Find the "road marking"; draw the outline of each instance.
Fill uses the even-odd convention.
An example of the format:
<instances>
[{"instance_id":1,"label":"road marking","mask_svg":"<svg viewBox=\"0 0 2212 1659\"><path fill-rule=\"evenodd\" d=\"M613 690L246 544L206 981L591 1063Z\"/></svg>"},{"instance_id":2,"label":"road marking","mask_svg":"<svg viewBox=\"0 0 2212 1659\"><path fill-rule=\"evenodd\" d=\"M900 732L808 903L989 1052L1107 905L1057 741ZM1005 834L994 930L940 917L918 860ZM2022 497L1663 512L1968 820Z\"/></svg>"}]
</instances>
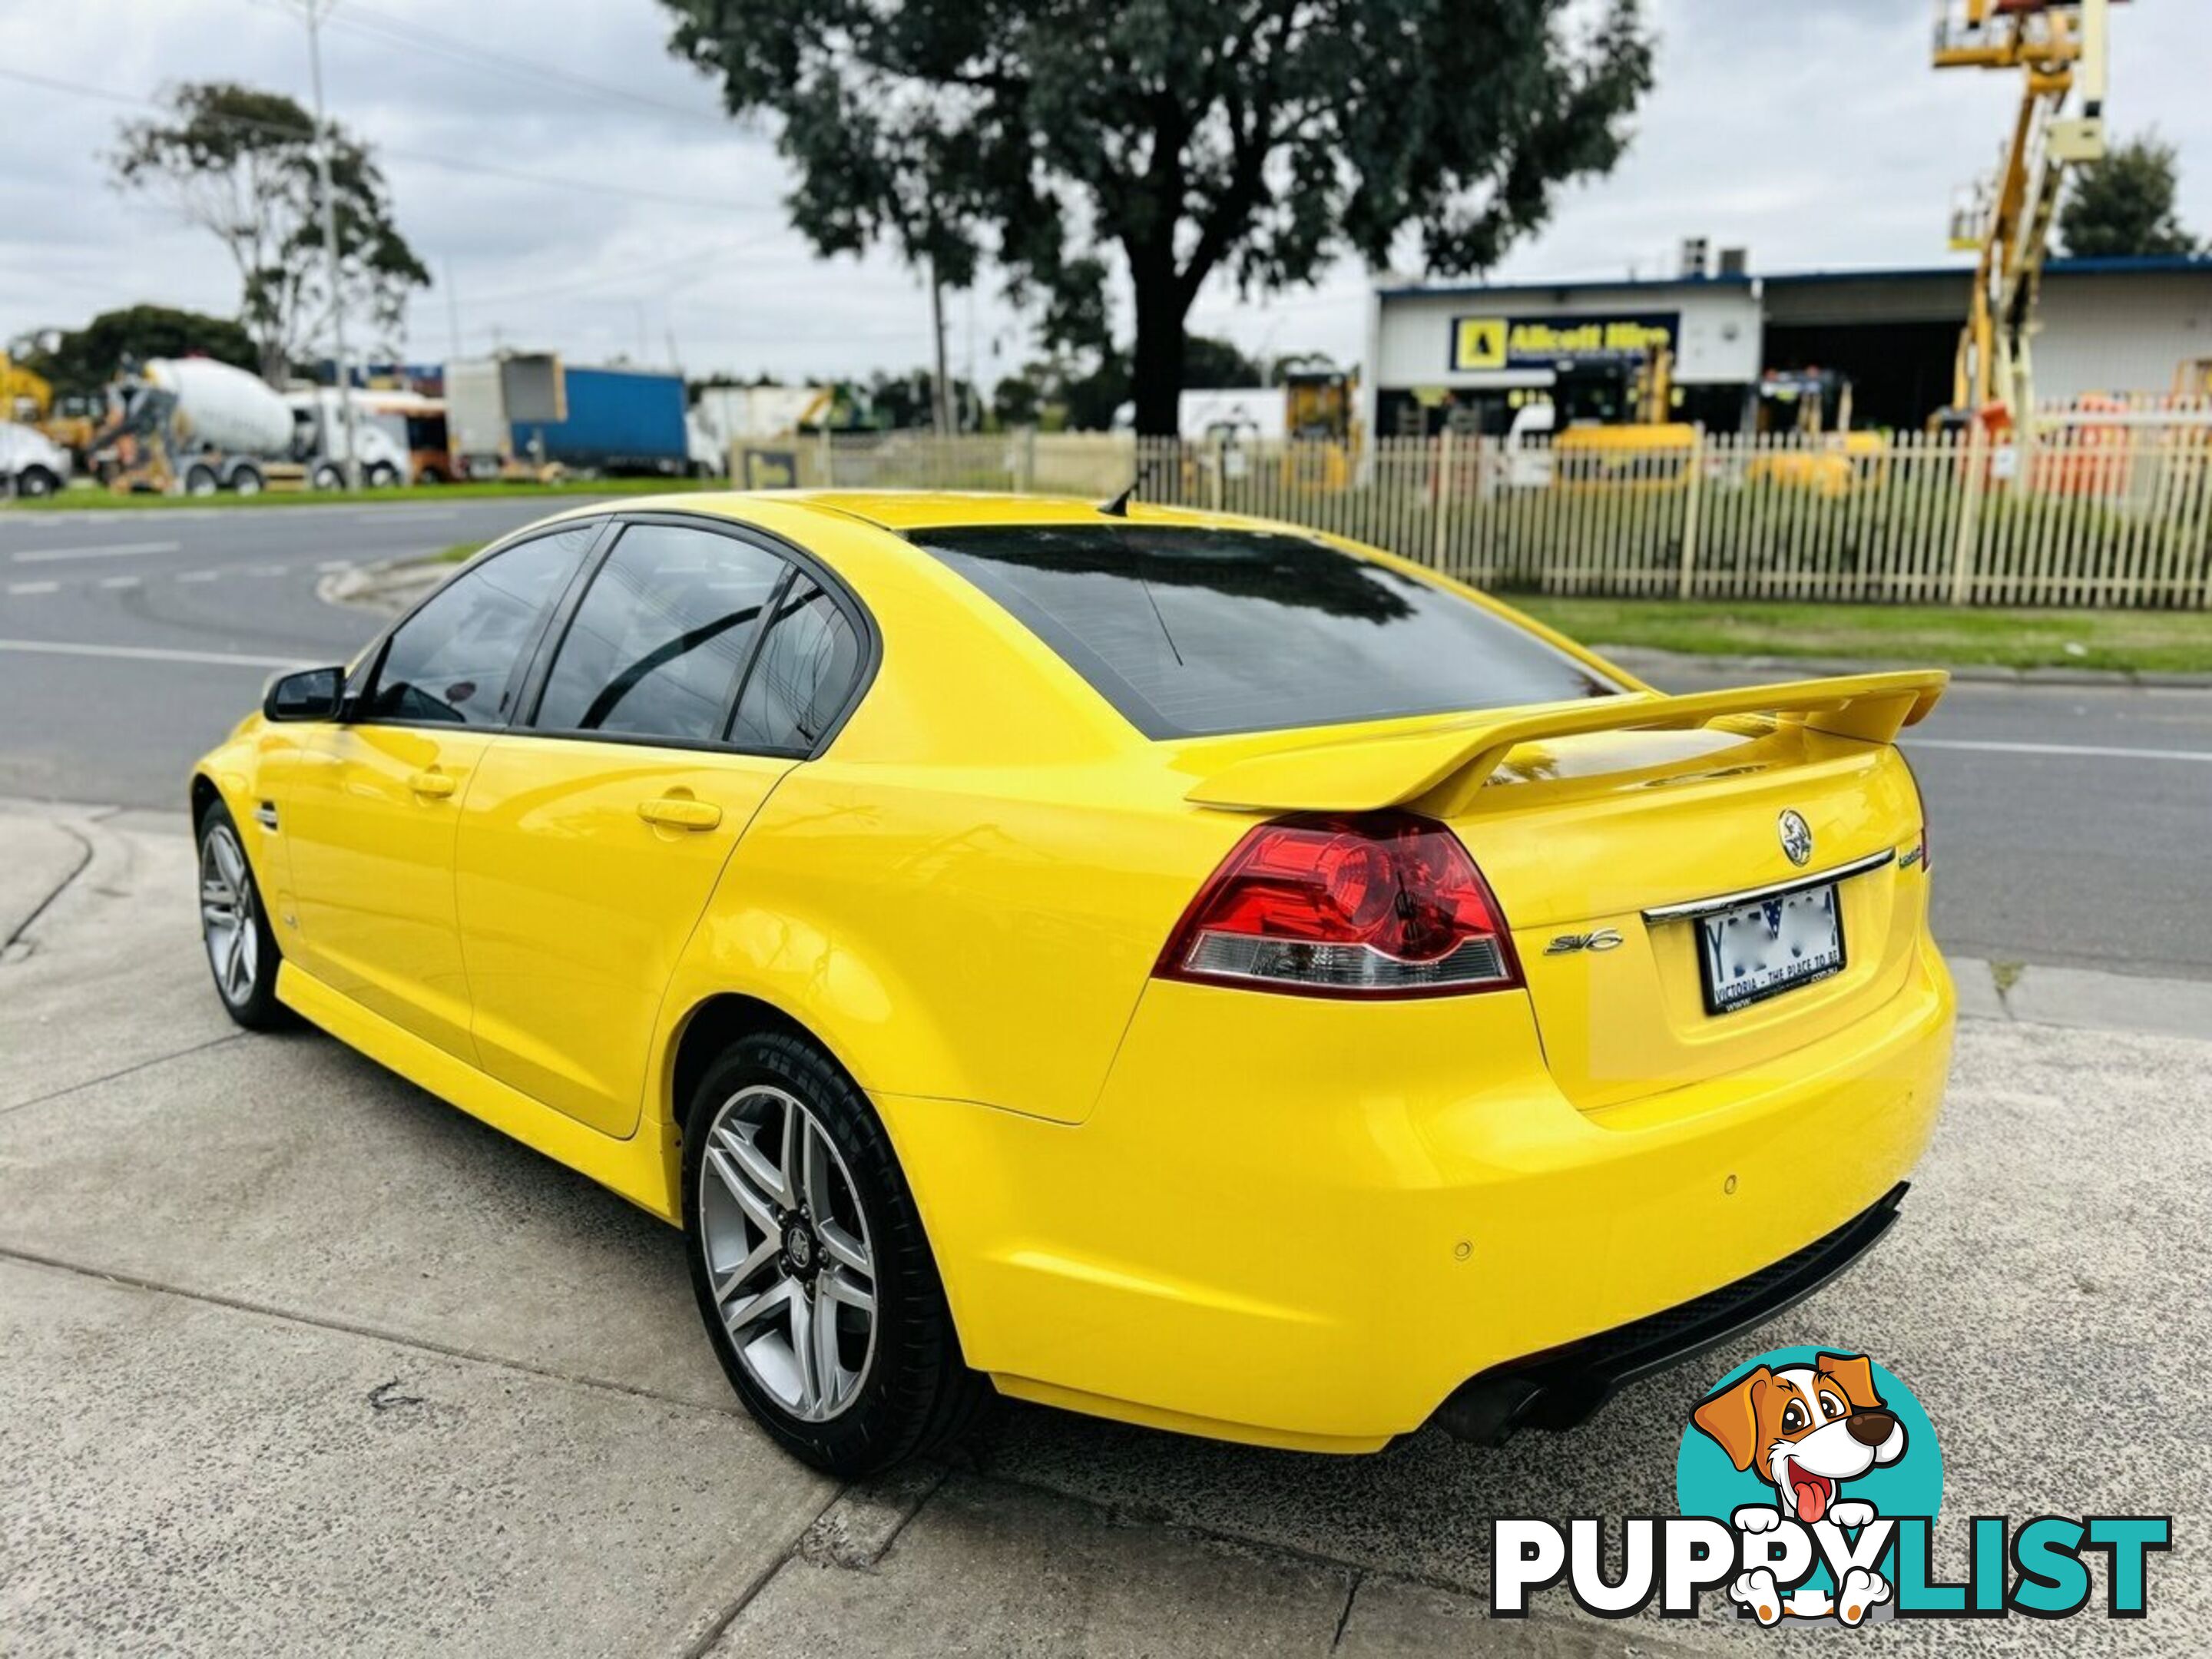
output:
<instances>
[{"instance_id":1,"label":"road marking","mask_svg":"<svg viewBox=\"0 0 2212 1659\"><path fill-rule=\"evenodd\" d=\"M178 574L173 580L181 583L190 582L194 583L212 581L218 579L221 572L212 569L198 569Z\"/></svg>"},{"instance_id":2,"label":"road marking","mask_svg":"<svg viewBox=\"0 0 2212 1659\"><path fill-rule=\"evenodd\" d=\"M1907 748L2057 757L2171 761L2212 763L2212 752L2128 747L2007 742L1906 738Z\"/></svg>"},{"instance_id":3,"label":"road marking","mask_svg":"<svg viewBox=\"0 0 2212 1659\"><path fill-rule=\"evenodd\" d=\"M189 650L39 641L0 639L0 652L240 666L263 668L290 668L311 665L305 659Z\"/></svg>"},{"instance_id":4,"label":"road marking","mask_svg":"<svg viewBox=\"0 0 2212 1659\"><path fill-rule=\"evenodd\" d=\"M180 550L181 544L174 541L109 544L83 547L51 548L16 551L10 557L17 563L33 563L84 558L133 556L174 552Z\"/></svg>"},{"instance_id":5,"label":"road marking","mask_svg":"<svg viewBox=\"0 0 2212 1659\"><path fill-rule=\"evenodd\" d=\"M8 585L7 591L11 595L50 593L58 591L59 585L57 581L49 580L11 582Z\"/></svg>"},{"instance_id":6,"label":"road marking","mask_svg":"<svg viewBox=\"0 0 2212 1659\"><path fill-rule=\"evenodd\" d=\"M287 574L288 567L279 564L251 567L244 573L257 577L278 577Z\"/></svg>"},{"instance_id":7,"label":"road marking","mask_svg":"<svg viewBox=\"0 0 2212 1659\"><path fill-rule=\"evenodd\" d=\"M141 585L142 579L136 575L120 575L102 579L98 586L106 589L118 589L136 587Z\"/></svg>"}]
</instances>

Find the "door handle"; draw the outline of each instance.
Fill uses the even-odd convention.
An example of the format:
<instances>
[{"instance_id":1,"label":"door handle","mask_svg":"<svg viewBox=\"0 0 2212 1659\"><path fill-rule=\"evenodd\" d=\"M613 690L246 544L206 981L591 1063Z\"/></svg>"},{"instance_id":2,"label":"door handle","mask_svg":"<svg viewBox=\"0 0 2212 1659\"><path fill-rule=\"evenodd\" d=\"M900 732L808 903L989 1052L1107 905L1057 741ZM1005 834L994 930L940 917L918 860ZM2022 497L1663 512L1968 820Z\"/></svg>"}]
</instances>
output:
<instances>
[{"instance_id":1,"label":"door handle","mask_svg":"<svg viewBox=\"0 0 2212 1659\"><path fill-rule=\"evenodd\" d=\"M408 780L410 791L417 796L439 799L449 798L455 793L456 782L453 777L434 769L415 772Z\"/></svg>"},{"instance_id":2,"label":"door handle","mask_svg":"<svg viewBox=\"0 0 2212 1659\"><path fill-rule=\"evenodd\" d=\"M658 826L694 830L707 830L717 827L722 819L721 809L710 803L690 799L664 797L640 802L637 811L643 820Z\"/></svg>"}]
</instances>

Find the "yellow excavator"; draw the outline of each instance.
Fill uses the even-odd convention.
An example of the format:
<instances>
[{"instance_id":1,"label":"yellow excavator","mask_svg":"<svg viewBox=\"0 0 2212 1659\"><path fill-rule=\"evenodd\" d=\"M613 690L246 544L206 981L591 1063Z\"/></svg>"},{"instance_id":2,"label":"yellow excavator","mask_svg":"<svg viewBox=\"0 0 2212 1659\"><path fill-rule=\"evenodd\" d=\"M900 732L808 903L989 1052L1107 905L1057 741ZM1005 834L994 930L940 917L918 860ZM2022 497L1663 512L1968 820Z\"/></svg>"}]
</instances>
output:
<instances>
[{"instance_id":1,"label":"yellow excavator","mask_svg":"<svg viewBox=\"0 0 2212 1659\"><path fill-rule=\"evenodd\" d=\"M1997 173L1953 216L1952 246L1979 252L1967 322L1957 349L1953 404L1934 418L1938 429L1980 428L2001 435L2033 415L2034 405L2031 343L2051 229L2069 167L2102 160L2108 151L2104 106L2108 84L2108 27L2111 0L1939 0L1933 64L1939 69L1973 69L2012 73L2021 76L2021 101Z\"/></svg>"},{"instance_id":2,"label":"yellow excavator","mask_svg":"<svg viewBox=\"0 0 2212 1659\"><path fill-rule=\"evenodd\" d=\"M1825 497L1841 496L1878 467L1886 446L1881 433L1852 429L1854 388L1849 377L1834 369L1768 370L1758 383L1754 430L1761 437L1796 439L1797 444L1754 454L1746 467L1745 477L1813 489Z\"/></svg>"},{"instance_id":3,"label":"yellow excavator","mask_svg":"<svg viewBox=\"0 0 2212 1659\"><path fill-rule=\"evenodd\" d=\"M102 401L96 398L57 396L48 380L5 352L0 352L0 419L33 427L70 453L76 465L84 465L89 441L103 414Z\"/></svg>"},{"instance_id":4,"label":"yellow excavator","mask_svg":"<svg viewBox=\"0 0 2212 1659\"><path fill-rule=\"evenodd\" d=\"M1673 353L1663 346L1642 355L1561 367L1551 392L1555 434L1551 448L1563 483L1628 482L1670 486L1684 481L1684 465L1698 435L1694 425L1677 420Z\"/></svg>"}]
</instances>

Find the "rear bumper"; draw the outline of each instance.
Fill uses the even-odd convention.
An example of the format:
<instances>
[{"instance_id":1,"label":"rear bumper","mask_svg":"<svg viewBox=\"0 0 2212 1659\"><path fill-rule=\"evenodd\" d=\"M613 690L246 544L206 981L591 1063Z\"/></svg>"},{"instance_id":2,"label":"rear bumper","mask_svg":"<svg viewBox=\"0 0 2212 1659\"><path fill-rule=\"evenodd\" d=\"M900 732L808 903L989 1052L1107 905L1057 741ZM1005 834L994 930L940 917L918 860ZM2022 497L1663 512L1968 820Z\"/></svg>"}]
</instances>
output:
<instances>
[{"instance_id":1,"label":"rear bumper","mask_svg":"<svg viewBox=\"0 0 2212 1659\"><path fill-rule=\"evenodd\" d=\"M1883 1208L1923 1150L1939 1109L1952 1045L1954 995L1940 957L1923 944L1899 992L1863 1018L1769 1065L1597 1110L1577 1110L1552 1082L1526 999L1504 995L1356 1006L1161 981L1149 987L1099 1101L1084 1124L1059 1124L973 1104L886 1095L878 1099L924 1213L968 1359L1011 1394L1159 1426L1315 1450L1370 1450L1427 1422L1474 1380L1519 1376L1521 1405L1484 1406L1496 1432L1595 1407L1604 1389L1654 1365L1651 1318L1774 1271ZM1583 1376L1511 1369L1557 1362L1571 1344Z\"/></svg>"},{"instance_id":2,"label":"rear bumper","mask_svg":"<svg viewBox=\"0 0 2212 1659\"><path fill-rule=\"evenodd\" d=\"M1459 1437L1486 1445L1501 1445L1519 1428L1565 1431L1582 1425L1619 1389L1644 1376L1708 1352L1778 1316L1849 1268L1890 1229L1910 1183L1900 1182L1880 1200L1838 1229L1758 1273L1690 1302L1547 1352L1494 1367L1455 1389L1436 1414L1437 1424Z\"/></svg>"}]
</instances>

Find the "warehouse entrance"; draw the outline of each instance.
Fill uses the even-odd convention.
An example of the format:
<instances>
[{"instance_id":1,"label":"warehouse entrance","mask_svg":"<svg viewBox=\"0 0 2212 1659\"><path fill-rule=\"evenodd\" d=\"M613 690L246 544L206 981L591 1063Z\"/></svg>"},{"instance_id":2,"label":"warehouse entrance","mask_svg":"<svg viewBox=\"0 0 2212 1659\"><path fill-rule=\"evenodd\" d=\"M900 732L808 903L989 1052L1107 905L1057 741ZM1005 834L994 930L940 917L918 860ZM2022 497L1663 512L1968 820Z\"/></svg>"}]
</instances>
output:
<instances>
[{"instance_id":1,"label":"warehouse entrance","mask_svg":"<svg viewBox=\"0 0 2212 1659\"><path fill-rule=\"evenodd\" d=\"M1960 324L1953 321L1893 321L1784 325L1770 321L1764 331L1763 368L1769 370L1835 369L1849 378L1852 386L1855 428L1923 430L1930 414L1951 403Z\"/></svg>"}]
</instances>

